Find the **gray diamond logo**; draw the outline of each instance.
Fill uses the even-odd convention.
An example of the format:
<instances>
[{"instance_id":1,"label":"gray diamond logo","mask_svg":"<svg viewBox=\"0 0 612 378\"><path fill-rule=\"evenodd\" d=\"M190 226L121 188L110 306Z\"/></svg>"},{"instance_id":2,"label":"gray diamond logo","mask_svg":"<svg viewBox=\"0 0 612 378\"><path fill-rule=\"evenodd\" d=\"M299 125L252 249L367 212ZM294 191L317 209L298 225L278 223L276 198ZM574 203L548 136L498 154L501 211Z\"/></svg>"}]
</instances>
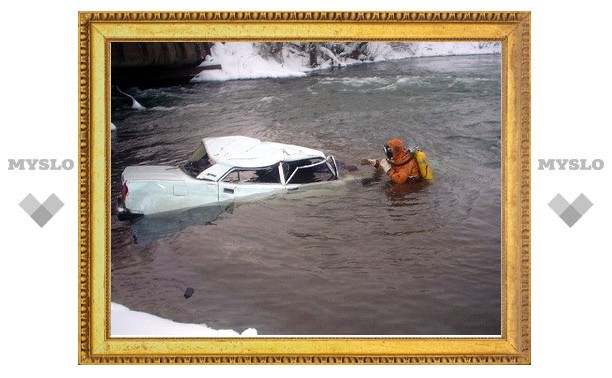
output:
<instances>
[{"instance_id":1,"label":"gray diamond logo","mask_svg":"<svg viewBox=\"0 0 612 378\"><path fill-rule=\"evenodd\" d=\"M41 227L42 227L63 207L63 203L55 194L51 194L42 204L31 194L28 194L19 204L22 209Z\"/></svg>"},{"instance_id":2,"label":"gray diamond logo","mask_svg":"<svg viewBox=\"0 0 612 378\"><path fill-rule=\"evenodd\" d=\"M557 194L548 204L551 209L571 228L594 204L582 193L570 204L561 194Z\"/></svg>"}]
</instances>

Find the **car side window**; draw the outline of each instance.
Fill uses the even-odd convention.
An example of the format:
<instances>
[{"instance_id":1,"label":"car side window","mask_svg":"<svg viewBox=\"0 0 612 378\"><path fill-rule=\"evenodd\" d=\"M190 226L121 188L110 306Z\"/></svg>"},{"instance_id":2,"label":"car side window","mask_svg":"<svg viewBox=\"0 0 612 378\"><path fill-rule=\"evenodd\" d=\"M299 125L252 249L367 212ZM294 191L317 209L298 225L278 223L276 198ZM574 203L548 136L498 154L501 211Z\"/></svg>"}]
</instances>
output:
<instances>
[{"instance_id":1,"label":"car side window","mask_svg":"<svg viewBox=\"0 0 612 378\"><path fill-rule=\"evenodd\" d=\"M229 173L223 180L223 182L236 183L241 183L252 182L255 177L255 171L251 170L236 170Z\"/></svg>"},{"instance_id":2,"label":"car side window","mask_svg":"<svg viewBox=\"0 0 612 378\"><path fill-rule=\"evenodd\" d=\"M235 170L230 173L221 181L231 183L280 183L280 177L278 173L278 169L275 165L275 167L269 167L258 169L243 169Z\"/></svg>"},{"instance_id":3,"label":"car side window","mask_svg":"<svg viewBox=\"0 0 612 378\"><path fill-rule=\"evenodd\" d=\"M320 160L312 160L304 160L288 163L284 163L283 170L286 176L285 179L288 183L297 184L305 184L331 180L335 178L335 176L324 161Z\"/></svg>"}]
</instances>

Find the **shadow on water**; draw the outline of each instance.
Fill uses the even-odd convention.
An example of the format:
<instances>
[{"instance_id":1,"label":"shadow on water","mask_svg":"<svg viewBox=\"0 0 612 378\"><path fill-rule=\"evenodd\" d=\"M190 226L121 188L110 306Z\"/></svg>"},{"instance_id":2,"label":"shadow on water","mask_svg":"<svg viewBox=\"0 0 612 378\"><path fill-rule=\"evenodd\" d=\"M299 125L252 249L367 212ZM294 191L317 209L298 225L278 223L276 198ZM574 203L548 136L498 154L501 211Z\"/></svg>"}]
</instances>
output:
<instances>
[{"instance_id":1,"label":"shadow on water","mask_svg":"<svg viewBox=\"0 0 612 378\"><path fill-rule=\"evenodd\" d=\"M375 169L371 177L369 177L361 179L361 185L365 187L369 187L375 185L377 185L382 182L386 180L387 180L387 176L381 170Z\"/></svg>"},{"instance_id":2,"label":"shadow on water","mask_svg":"<svg viewBox=\"0 0 612 378\"><path fill-rule=\"evenodd\" d=\"M402 184L398 184L390 181L385 173L380 170L375 170L371 178L369 177L361 179L361 185L364 187L371 187L380 185L381 189L386 195L391 206L410 206L410 198L414 198L413 194L417 193L430 184L426 181L416 182L407 182Z\"/></svg>"},{"instance_id":3,"label":"shadow on water","mask_svg":"<svg viewBox=\"0 0 612 378\"><path fill-rule=\"evenodd\" d=\"M191 226L200 226L212 224L222 213L232 213L234 209L234 204L217 204L208 206L193 208L185 210L169 212L161 214L147 216L131 221L131 229L133 238L135 243L141 245L145 245L163 237L177 233Z\"/></svg>"},{"instance_id":4,"label":"shadow on water","mask_svg":"<svg viewBox=\"0 0 612 378\"><path fill-rule=\"evenodd\" d=\"M422 181L424 182L409 182L401 184L398 184L388 181L384 187L385 193L388 199L391 206L407 206L414 205L417 203L412 203L411 199L418 199L418 197L412 195L421 191L429 183Z\"/></svg>"}]
</instances>

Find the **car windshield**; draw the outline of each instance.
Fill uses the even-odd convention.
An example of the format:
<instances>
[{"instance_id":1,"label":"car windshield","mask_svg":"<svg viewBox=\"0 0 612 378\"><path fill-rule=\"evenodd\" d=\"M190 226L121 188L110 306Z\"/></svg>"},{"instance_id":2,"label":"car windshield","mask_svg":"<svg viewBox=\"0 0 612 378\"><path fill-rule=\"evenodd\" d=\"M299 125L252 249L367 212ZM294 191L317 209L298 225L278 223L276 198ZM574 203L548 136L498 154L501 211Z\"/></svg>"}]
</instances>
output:
<instances>
[{"instance_id":1,"label":"car windshield","mask_svg":"<svg viewBox=\"0 0 612 378\"><path fill-rule=\"evenodd\" d=\"M199 159L195 161L189 161L182 165L181 166L182 170L190 176L195 178L197 176L212 165L207 155L205 155Z\"/></svg>"},{"instance_id":2,"label":"car windshield","mask_svg":"<svg viewBox=\"0 0 612 378\"><path fill-rule=\"evenodd\" d=\"M322 159L306 159L293 162L283 162L283 171L285 178L286 184L305 184L332 180L336 178L336 176L330 168L326 160Z\"/></svg>"},{"instance_id":3,"label":"car windshield","mask_svg":"<svg viewBox=\"0 0 612 378\"><path fill-rule=\"evenodd\" d=\"M196 150L192 154L185 164L181 165L182 170L189 175L194 178L212 165L207 154L204 144L200 144Z\"/></svg>"}]
</instances>

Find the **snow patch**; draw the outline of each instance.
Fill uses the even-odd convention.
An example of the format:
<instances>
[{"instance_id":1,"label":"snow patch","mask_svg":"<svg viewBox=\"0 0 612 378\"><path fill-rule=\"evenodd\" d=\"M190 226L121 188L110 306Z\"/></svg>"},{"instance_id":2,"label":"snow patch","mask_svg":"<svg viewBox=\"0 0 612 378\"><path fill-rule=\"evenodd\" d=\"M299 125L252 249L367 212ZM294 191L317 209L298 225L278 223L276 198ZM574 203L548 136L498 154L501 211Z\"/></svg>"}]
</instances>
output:
<instances>
[{"instance_id":1,"label":"snow patch","mask_svg":"<svg viewBox=\"0 0 612 378\"><path fill-rule=\"evenodd\" d=\"M238 336L247 337L257 336L257 330L253 328L249 328L241 333L231 330L215 330L210 328L203 324L191 324L179 323L143 312L133 311L122 305L115 303L111 303L111 336L114 337L240 337Z\"/></svg>"}]
</instances>

